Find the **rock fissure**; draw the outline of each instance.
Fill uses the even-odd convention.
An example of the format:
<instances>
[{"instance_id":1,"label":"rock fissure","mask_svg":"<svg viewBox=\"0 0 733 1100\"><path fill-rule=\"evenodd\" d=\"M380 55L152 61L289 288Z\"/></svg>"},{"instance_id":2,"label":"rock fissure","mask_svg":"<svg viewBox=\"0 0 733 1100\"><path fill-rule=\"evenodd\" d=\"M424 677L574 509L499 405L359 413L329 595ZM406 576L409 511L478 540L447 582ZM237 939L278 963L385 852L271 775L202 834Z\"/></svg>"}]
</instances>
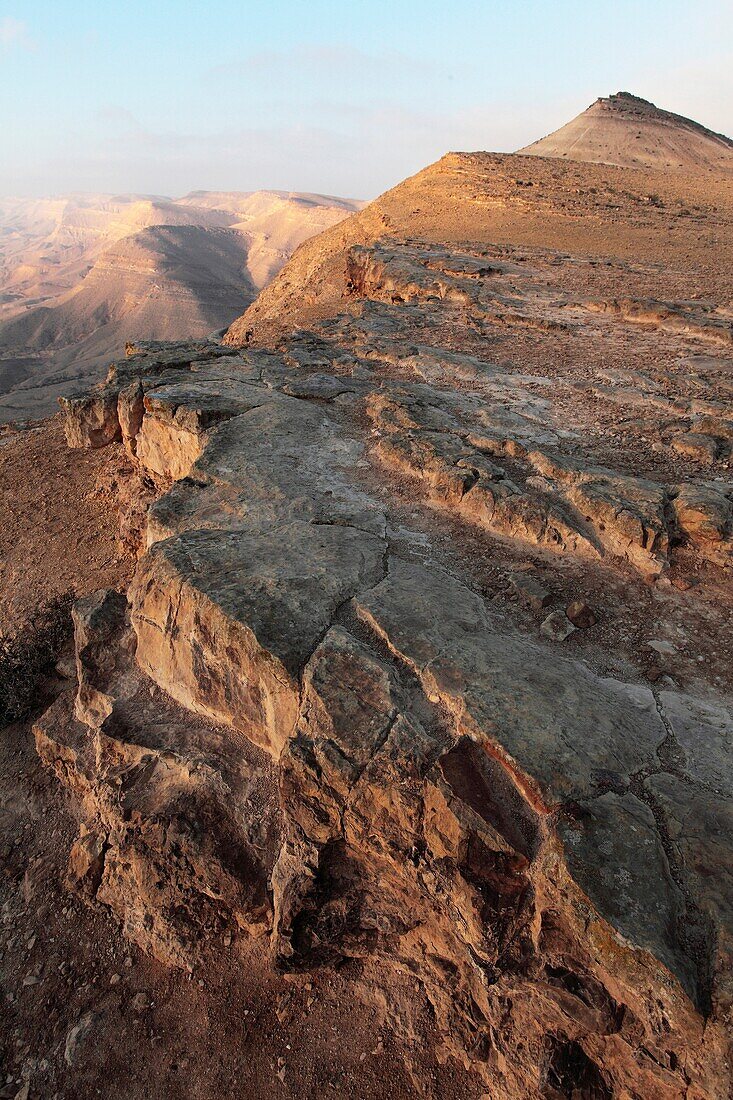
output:
<instances>
[{"instance_id":1,"label":"rock fissure","mask_svg":"<svg viewBox=\"0 0 733 1100\"><path fill-rule=\"evenodd\" d=\"M682 873L678 851L671 838L666 816L662 807L643 780L632 783L632 790L636 797L648 806L653 816L656 830L665 853L670 874L684 899L684 912L679 918L680 925L677 932L690 957L695 973L694 998L699 1009L706 1019L712 1012L712 990L715 949L715 934L712 920L709 915L703 912L693 896Z\"/></svg>"}]
</instances>

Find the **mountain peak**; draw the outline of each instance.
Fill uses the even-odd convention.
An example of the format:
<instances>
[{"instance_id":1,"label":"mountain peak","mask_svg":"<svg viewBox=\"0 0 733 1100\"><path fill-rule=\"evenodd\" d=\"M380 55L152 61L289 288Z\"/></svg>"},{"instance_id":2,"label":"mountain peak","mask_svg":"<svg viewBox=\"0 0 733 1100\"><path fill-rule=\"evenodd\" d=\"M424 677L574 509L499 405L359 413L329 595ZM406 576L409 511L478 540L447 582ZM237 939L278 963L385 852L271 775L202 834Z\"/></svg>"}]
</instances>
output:
<instances>
[{"instance_id":1,"label":"mountain peak","mask_svg":"<svg viewBox=\"0 0 733 1100\"><path fill-rule=\"evenodd\" d=\"M640 108L643 110L648 109L656 113L660 109L650 101L626 91L620 91L607 97L600 97L596 102L608 105L610 107L618 109L631 108L629 109Z\"/></svg>"},{"instance_id":2,"label":"mountain peak","mask_svg":"<svg viewBox=\"0 0 733 1100\"><path fill-rule=\"evenodd\" d=\"M709 171L729 173L733 171L733 141L725 135L716 133L693 120L658 107L654 103L626 91L620 91L607 97L601 97L577 117L549 135L519 150L521 154L609 164L625 167L663 168L694 173Z\"/></svg>"}]
</instances>

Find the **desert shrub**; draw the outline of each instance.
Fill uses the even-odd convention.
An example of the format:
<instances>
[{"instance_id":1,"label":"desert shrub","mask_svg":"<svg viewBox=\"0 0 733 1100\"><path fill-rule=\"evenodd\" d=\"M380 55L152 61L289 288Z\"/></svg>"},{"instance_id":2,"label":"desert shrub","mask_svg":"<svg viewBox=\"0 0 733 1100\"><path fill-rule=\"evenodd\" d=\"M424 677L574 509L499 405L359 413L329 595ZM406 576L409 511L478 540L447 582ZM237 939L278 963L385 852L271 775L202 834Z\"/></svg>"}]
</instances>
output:
<instances>
[{"instance_id":1,"label":"desert shrub","mask_svg":"<svg viewBox=\"0 0 733 1100\"><path fill-rule=\"evenodd\" d=\"M0 634L0 726L27 717L37 704L43 679L51 672L63 646L72 632L71 607L74 597L72 593L65 593L53 597L39 606L14 634Z\"/></svg>"}]
</instances>

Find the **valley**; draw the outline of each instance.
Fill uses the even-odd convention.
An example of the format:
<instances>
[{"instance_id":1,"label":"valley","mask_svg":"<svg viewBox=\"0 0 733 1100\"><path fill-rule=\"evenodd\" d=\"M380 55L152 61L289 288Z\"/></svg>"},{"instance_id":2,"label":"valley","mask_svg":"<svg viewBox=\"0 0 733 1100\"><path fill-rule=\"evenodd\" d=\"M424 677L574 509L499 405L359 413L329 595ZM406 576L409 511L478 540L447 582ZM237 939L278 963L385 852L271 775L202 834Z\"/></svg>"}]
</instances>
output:
<instances>
[{"instance_id":1,"label":"valley","mask_svg":"<svg viewBox=\"0 0 733 1100\"><path fill-rule=\"evenodd\" d=\"M251 301L303 240L340 220L362 204L348 200L280 192L198 192L177 200L132 196L70 196L55 200L0 200L0 422L41 418L55 411L58 397L71 391L84 380L97 381L127 338L166 340L189 336L198 339L224 327Z\"/></svg>"}]
</instances>

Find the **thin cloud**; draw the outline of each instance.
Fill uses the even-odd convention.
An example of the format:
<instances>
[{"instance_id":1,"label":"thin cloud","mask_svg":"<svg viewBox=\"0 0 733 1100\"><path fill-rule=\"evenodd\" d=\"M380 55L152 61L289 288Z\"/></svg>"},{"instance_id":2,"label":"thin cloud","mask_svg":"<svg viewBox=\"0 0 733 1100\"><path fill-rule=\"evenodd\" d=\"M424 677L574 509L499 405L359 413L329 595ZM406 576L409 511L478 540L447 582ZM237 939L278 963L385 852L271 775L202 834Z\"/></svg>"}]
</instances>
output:
<instances>
[{"instance_id":1,"label":"thin cloud","mask_svg":"<svg viewBox=\"0 0 733 1100\"><path fill-rule=\"evenodd\" d=\"M341 76L351 74L382 76L393 72L441 76L450 76L450 71L429 62L395 50L377 54L371 54L346 44L326 45L303 45L284 50L262 50L243 55L235 61L218 64L207 70L204 76L236 76L245 79L248 74L282 72L291 73L295 70L317 71Z\"/></svg>"},{"instance_id":2,"label":"thin cloud","mask_svg":"<svg viewBox=\"0 0 733 1100\"><path fill-rule=\"evenodd\" d=\"M505 102L498 101L460 110L435 111L410 109L393 100L357 107L340 106L317 120L307 117L301 122L268 123L179 131L149 126L120 105L110 105L96 113L97 132L93 141L87 139L86 155L69 157L64 149L48 150L39 174L61 181L82 181L83 189L180 193L196 188L250 190L260 188L325 192L368 199L452 149L513 149L551 129L552 114L538 122L536 110L530 103L511 114ZM70 143L75 150L82 147L81 135Z\"/></svg>"},{"instance_id":3,"label":"thin cloud","mask_svg":"<svg viewBox=\"0 0 733 1100\"><path fill-rule=\"evenodd\" d=\"M23 21L10 16L7 16L0 19L0 48L3 52L8 51L13 48L29 48L30 44L30 39L27 24Z\"/></svg>"}]
</instances>

